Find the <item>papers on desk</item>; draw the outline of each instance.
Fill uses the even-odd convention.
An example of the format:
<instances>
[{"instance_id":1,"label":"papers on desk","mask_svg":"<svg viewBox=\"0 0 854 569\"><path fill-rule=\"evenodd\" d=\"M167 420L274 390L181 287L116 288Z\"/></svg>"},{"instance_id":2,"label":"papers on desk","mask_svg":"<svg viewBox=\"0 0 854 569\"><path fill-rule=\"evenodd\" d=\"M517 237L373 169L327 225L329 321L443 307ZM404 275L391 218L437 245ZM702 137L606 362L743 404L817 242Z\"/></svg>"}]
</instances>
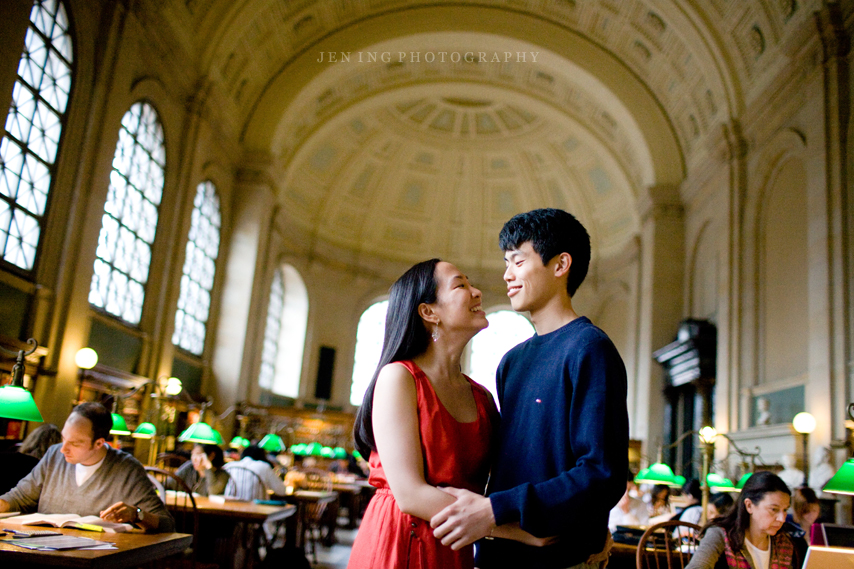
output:
<instances>
[{"instance_id":1,"label":"papers on desk","mask_svg":"<svg viewBox=\"0 0 854 569\"><path fill-rule=\"evenodd\" d=\"M116 547L100 547L104 545L111 546L111 544L88 538L62 535L54 537L39 537L9 540L5 542L20 547L27 549L45 551L50 551L76 549L112 549Z\"/></svg>"},{"instance_id":2,"label":"papers on desk","mask_svg":"<svg viewBox=\"0 0 854 569\"><path fill-rule=\"evenodd\" d=\"M221 495L211 495L207 497L211 503L220 504L224 504L227 502L239 502L243 501L236 497Z\"/></svg>"},{"instance_id":3,"label":"papers on desk","mask_svg":"<svg viewBox=\"0 0 854 569\"><path fill-rule=\"evenodd\" d=\"M0 519L8 518L10 517L19 516L21 512L17 511L13 511L15 512L6 512L0 513Z\"/></svg>"}]
</instances>

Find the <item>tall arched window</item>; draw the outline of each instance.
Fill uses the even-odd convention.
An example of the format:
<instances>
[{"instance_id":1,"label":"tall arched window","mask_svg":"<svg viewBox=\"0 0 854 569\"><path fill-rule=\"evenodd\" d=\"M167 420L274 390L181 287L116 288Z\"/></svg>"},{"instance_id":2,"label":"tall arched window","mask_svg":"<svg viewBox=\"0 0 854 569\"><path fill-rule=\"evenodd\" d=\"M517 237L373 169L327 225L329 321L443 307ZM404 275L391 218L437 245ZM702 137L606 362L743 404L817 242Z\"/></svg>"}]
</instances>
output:
<instances>
[{"instance_id":1,"label":"tall arched window","mask_svg":"<svg viewBox=\"0 0 854 569\"><path fill-rule=\"evenodd\" d=\"M32 270L35 265L66 108L72 84L72 46L67 15L63 4L57 0L36 0L31 11L30 21L12 95L12 101L5 124L5 133L0 144L0 255L3 260L27 271Z\"/></svg>"},{"instance_id":2,"label":"tall arched window","mask_svg":"<svg viewBox=\"0 0 854 569\"><path fill-rule=\"evenodd\" d=\"M308 315L308 295L304 282L295 268L287 264L275 272L270 294L259 378L259 386L278 395L294 398L298 398Z\"/></svg>"},{"instance_id":3,"label":"tall arched window","mask_svg":"<svg viewBox=\"0 0 854 569\"><path fill-rule=\"evenodd\" d=\"M206 325L209 315L211 300L211 292L213 287L220 239L221 219L219 199L215 187L210 180L198 184L195 198L190 231L188 239L173 337L172 343L198 356L203 354L206 331Z\"/></svg>"},{"instance_id":4,"label":"tall arched window","mask_svg":"<svg viewBox=\"0 0 854 569\"><path fill-rule=\"evenodd\" d=\"M89 297L90 303L134 325L140 322L151 258L151 248L155 237L164 182L165 158L164 135L157 113L151 105L145 102L136 102L123 116L111 172L109 189L102 221Z\"/></svg>"},{"instance_id":5,"label":"tall arched window","mask_svg":"<svg viewBox=\"0 0 854 569\"><path fill-rule=\"evenodd\" d=\"M534 334L534 328L527 318L513 311L507 310L500 310L488 314L489 327L478 333L470 343L471 354L470 361L470 377L488 389L493 395L497 405L498 401L496 389L495 374L501 359L509 350Z\"/></svg>"},{"instance_id":6,"label":"tall arched window","mask_svg":"<svg viewBox=\"0 0 854 569\"><path fill-rule=\"evenodd\" d=\"M365 392L375 371L380 359L384 335L386 314L388 307L388 301L384 300L371 305L361 316L358 323L350 401L353 406L358 406L362 404Z\"/></svg>"}]
</instances>

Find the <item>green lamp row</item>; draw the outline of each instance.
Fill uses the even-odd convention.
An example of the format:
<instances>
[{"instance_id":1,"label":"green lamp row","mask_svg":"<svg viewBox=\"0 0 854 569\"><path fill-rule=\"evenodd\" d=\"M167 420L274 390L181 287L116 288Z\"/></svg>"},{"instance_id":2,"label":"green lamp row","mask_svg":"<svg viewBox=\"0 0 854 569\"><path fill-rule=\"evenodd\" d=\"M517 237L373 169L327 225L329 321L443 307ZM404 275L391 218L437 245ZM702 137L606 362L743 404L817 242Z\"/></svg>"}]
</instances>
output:
<instances>
[{"instance_id":1,"label":"green lamp row","mask_svg":"<svg viewBox=\"0 0 854 569\"><path fill-rule=\"evenodd\" d=\"M675 487L680 487L686 483L685 477L674 474L671 468L667 465L663 463L655 463L646 468L641 470L635 478L635 483L658 484L663 484ZM721 489L736 488L730 480L715 473L709 473L706 479L709 487ZM742 477L739 482L742 486L747 477Z\"/></svg>"}]
</instances>

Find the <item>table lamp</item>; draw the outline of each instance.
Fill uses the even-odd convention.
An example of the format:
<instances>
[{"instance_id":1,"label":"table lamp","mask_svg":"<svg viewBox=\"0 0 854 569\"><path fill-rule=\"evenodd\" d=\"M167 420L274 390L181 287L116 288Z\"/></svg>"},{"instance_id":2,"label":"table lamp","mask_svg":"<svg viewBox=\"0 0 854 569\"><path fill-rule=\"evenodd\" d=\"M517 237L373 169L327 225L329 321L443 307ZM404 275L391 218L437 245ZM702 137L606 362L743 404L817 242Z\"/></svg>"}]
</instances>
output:
<instances>
[{"instance_id":1,"label":"table lamp","mask_svg":"<svg viewBox=\"0 0 854 569\"><path fill-rule=\"evenodd\" d=\"M280 436L274 433L268 433L263 437L259 443L259 447L268 452L273 453L278 453L285 450L287 448Z\"/></svg>"},{"instance_id":2,"label":"table lamp","mask_svg":"<svg viewBox=\"0 0 854 569\"><path fill-rule=\"evenodd\" d=\"M240 448L245 448L251 445L251 442L247 439L243 437L238 435L238 436L233 437L229 444L229 447L237 449Z\"/></svg>"},{"instance_id":3,"label":"table lamp","mask_svg":"<svg viewBox=\"0 0 854 569\"><path fill-rule=\"evenodd\" d=\"M29 350L21 350L17 352L16 362L12 369L12 383L0 387L0 417L10 419L39 422L43 422L43 418L35 403L31 393L23 387L24 358L35 351L39 344L31 337L26 343L34 346ZM15 353L4 350L8 353Z\"/></svg>"},{"instance_id":4,"label":"table lamp","mask_svg":"<svg viewBox=\"0 0 854 569\"><path fill-rule=\"evenodd\" d=\"M208 424L200 420L200 421L193 424L181 433L177 439L181 442L190 442L194 443L222 445L224 442L221 435Z\"/></svg>"},{"instance_id":5,"label":"table lamp","mask_svg":"<svg viewBox=\"0 0 854 569\"><path fill-rule=\"evenodd\" d=\"M750 477L754 473L750 472L746 472L748 473L743 474L737 483L735 487L736 489L741 490L744 486L746 482Z\"/></svg>"},{"instance_id":6,"label":"table lamp","mask_svg":"<svg viewBox=\"0 0 854 569\"><path fill-rule=\"evenodd\" d=\"M824 486L822 490L829 493L854 495L854 459L847 459L836 473Z\"/></svg>"}]
</instances>

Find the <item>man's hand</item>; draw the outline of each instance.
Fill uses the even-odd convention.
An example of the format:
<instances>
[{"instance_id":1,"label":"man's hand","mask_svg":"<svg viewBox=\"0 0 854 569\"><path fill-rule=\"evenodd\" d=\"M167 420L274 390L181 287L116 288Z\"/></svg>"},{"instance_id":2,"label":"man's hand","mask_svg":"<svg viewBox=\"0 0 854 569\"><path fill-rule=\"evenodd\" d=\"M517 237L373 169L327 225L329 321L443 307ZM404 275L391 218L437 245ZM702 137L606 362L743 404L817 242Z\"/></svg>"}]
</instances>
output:
<instances>
[{"instance_id":1,"label":"man's hand","mask_svg":"<svg viewBox=\"0 0 854 569\"><path fill-rule=\"evenodd\" d=\"M434 530L434 535L444 545L449 546L454 550L458 550L490 534L495 525L495 520L489 499L485 497L463 489L449 488L439 488L455 497L456 501L432 517L431 526Z\"/></svg>"},{"instance_id":2,"label":"man's hand","mask_svg":"<svg viewBox=\"0 0 854 569\"><path fill-rule=\"evenodd\" d=\"M127 504L123 502L117 502L98 514L101 518L107 521L121 523L134 523L137 519L137 514L136 507Z\"/></svg>"},{"instance_id":3,"label":"man's hand","mask_svg":"<svg viewBox=\"0 0 854 569\"><path fill-rule=\"evenodd\" d=\"M10 510L10 508L9 503L4 500L0 500L0 512L6 512Z\"/></svg>"}]
</instances>

